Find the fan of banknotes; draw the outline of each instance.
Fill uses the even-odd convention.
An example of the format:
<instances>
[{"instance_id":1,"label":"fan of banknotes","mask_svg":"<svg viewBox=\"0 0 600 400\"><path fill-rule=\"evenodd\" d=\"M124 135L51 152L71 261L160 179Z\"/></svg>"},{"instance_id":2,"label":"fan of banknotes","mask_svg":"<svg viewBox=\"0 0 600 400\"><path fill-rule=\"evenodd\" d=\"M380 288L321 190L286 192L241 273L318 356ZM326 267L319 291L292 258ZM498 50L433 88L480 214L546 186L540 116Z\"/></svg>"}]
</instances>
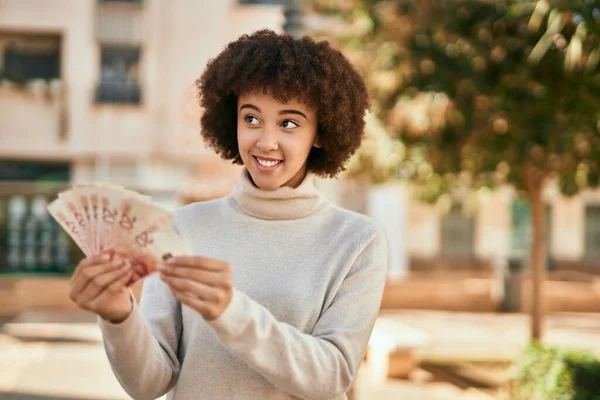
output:
<instances>
[{"instance_id":1,"label":"fan of banknotes","mask_svg":"<svg viewBox=\"0 0 600 400\"><path fill-rule=\"evenodd\" d=\"M114 258L128 259L132 265L133 275L128 286L156 271L158 262L172 256L190 254L189 244L181 238L173 227L171 213L151 203L150 198L114 184L93 184L89 185L75 185L72 189L58 193L58 198L48 205L49 212L69 235L87 257L107 252Z\"/></svg>"}]
</instances>

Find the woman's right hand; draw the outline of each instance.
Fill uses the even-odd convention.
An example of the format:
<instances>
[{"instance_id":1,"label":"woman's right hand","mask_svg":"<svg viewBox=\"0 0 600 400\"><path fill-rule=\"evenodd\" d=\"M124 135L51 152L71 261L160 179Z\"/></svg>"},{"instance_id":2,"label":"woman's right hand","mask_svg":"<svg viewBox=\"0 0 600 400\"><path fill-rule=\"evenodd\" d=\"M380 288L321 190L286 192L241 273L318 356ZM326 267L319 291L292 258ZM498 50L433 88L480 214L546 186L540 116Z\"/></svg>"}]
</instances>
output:
<instances>
[{"instance_id":1,"label":"woman's right hand","mask_svg":"<svg viewBox=\"0 0 600 400\"><path fill-rule=\"evenodd\" d=\"M112 260L107 253L83 259L78 265L70 281L70 299L81 308L95 313L105 320L115 323L123 322L132 311L133 305L129 290L126 285L134 273L128 260L119 259Z\"/></svg>"}]
</instances>

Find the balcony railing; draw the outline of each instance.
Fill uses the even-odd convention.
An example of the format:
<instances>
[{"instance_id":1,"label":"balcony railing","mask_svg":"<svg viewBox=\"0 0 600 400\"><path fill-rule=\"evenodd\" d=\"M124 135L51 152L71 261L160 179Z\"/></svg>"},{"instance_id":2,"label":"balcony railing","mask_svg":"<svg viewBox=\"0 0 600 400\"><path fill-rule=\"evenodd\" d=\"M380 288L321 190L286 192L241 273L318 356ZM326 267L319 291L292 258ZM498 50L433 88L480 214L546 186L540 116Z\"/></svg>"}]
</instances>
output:
<instances>
[{"instance_id":1,"label":"balcony railing","mask_svg":"<svg viewBox=\"0 0 600 400\"><path fill-rule=\"evenodd\" d=\"M103 81L98 84L96 92L95 101L97 103L109 103L132 104L140 104L142 100L141 87L139 83L135 82L113 81Z\"/></svg>"},{"instance_id":2,"label":"balcony railing","mask_svg":"<svg viewBox=\"0 0 600 400\"><path fill-rule=\"evenodd\" d=\"M13 154L25 154L35 157L51 156L57 149L61 149L64 143L68 138L69 122L67 89L62 81L56 80L49 83L42 80L35 80L23 86L7 83L0 84L0 118L4 135L0 134L0 152L4 158Z\"/></svg>"},{"instance_id":3,"label":"balcony railing","mask_svg":"<svg viewBox=\"0 0 600 400\"><path fill-rule=\"evenodd\" d=\"M239 5L240 4L249 5L285 5L290 0L238 0Z\"/></svg>"}]
</instances>

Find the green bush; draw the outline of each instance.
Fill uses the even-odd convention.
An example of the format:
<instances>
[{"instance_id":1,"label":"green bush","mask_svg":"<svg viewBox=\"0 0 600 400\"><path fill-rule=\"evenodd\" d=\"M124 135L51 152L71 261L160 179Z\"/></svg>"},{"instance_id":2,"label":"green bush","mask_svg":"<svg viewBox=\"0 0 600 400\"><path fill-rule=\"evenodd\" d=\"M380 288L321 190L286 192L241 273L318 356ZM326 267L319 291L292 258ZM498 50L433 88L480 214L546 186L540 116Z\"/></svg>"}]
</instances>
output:
<instances>
[{"instance_id":1,"label":"green bush","mask_svg":"<svg viewBox=\"0 0 600 400\"><path fill-rule=\"evenodd\" d=\"M580 351L576 351L544 346L533 342L525 350L523 354L514 367L509 390L509 399L514 400L600 400L600 362L593 355Z\"/></svg>"}]
</instances>

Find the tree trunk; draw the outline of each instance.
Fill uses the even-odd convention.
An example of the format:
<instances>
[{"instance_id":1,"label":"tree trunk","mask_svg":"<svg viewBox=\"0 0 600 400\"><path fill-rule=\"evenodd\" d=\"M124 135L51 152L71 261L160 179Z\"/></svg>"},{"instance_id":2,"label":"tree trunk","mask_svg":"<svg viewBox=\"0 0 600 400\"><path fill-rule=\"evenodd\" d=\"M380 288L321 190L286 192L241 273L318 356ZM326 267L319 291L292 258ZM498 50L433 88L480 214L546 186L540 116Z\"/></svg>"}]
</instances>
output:
<instances>
[{"instance_id":1,"label":"tree trunk","mask_svg":"<svg viewBox=\"0 0 600 400\"><path fill-rule=\"evenodd\" d=\"M546 216L542 193L543 185L543 180L536 179L528 185L527 189L532 213L533 234L530 252L530 263L532 274L531 318L531 339L535 341L541 341L542 335L542 319L544 311L543 294L543 287L546 277L546 266L547 262L546 257L547 242L546 235Z\"/></svg>"}]
</instances>

